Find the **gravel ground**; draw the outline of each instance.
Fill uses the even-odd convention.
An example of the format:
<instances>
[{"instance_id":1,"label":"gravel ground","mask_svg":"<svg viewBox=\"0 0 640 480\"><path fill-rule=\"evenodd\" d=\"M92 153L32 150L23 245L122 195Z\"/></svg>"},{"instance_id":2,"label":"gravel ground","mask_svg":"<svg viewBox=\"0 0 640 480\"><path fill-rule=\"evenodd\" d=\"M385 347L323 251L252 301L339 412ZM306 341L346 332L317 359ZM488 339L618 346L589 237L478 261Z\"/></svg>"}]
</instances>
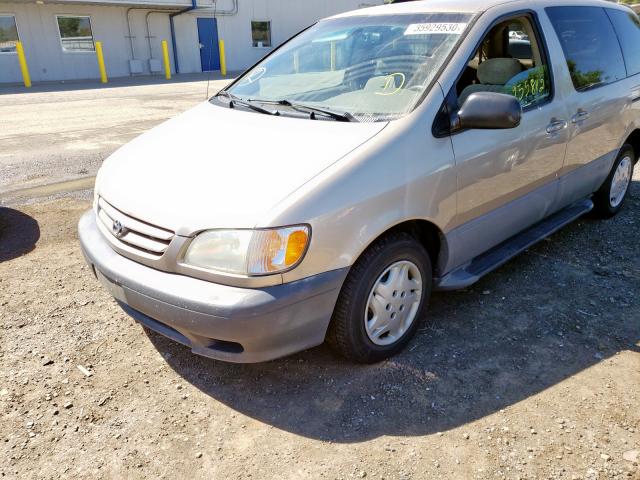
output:
<instances>
[{"instance_id":1,"label":"gravel ground","mask_svg":"<svg viewBox=\"0 0 640 480\"><path fill-rule=\"evenodd\" d=\"M413 479L442 478L639 479L640 413L640 261L636 251L640 220L640 178L635 178L632 197L623 213L609 222L583 218L522 255L466 291L434 295L428 322L403 355L374 366L349 365L324 346L281 360L255 365L233 365L193 356L189 350L136 325L103 290L85 265L76 239L76 222L89 203L71 198L0 210L0 457L0 475L7 478L242 478Z\"/></svg>"},{"instance_id":2,"label":"gravel ground","mask_svg":"<svg viewBox=\"0 0 640 480\"><path fill-rule=\"evenodd\" d=\"M178 76L174 82L154 79L117 79L103 87L94 83L40 85L25 93L14 87L0 87L0 171L0 193L38 185L94 175L104 159L123 144L163 121L205 100L207 96L207 75L202 75ZM213 94L229 81L214 77L209 86L209 95Z\"/></svg>"},{"instance_id":3,"label":"gravel ground","mask_svg":"<svg viewBox=\"0 0 640 480\"><path fill-rule=\"evenodd\" d=\"M640 479L640 261L636 251L640 230L640 172L636 174L629 203L617 218L603 222L584 217L465 291L434 295L427 323L403 355L374 366L349 365L323 346L283 359L259 365L231 365L194 356L189 350L140 327L117 306L84 266L75 227L91 196L90 189L67 194L49 183L91 177L105 156L138 133L204 99L205 82L186 83L55 90L60 87L42 87L22 96L0 90L0 145L0 255L0 476L4 478L76 478L351 479L494 479Z\"/></svg>"}]
</instances>

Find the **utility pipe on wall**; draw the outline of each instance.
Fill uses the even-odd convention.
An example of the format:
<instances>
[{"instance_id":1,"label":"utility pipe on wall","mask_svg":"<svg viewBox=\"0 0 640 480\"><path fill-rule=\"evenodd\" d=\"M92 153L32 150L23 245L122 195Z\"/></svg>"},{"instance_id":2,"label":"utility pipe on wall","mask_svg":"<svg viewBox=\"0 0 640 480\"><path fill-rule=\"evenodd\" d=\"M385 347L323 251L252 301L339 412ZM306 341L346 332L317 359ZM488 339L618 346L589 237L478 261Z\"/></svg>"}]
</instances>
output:
<instances>
[{"instance_id":1,"label":"utility pipe on wall","mask_svg":"<svg viewBox=\"0 0 640 480\"><path fill-rule=\"evenodd\" d=\"M154 10L149 10L146 14L145 18L146 32L146 36L148 45L149 55L149 59L153 59L153 52L151 39L150 32L149 18L151 14L158 13L169 14L178 12L176 10L164 9L158 9Z\"/></svg>"},{"instance_id":2,"label":"utility pipe on wall","mask_svg":"<svg viewBox=\"0 0 640 480\"><path fill-rule=\"evenodd\" d=\"M127 26L129 43L131 54L131 60L137 60L135 52L134 41L135 37L132 32L130 12L134 10L148 10L148 12L145 19L146 23L146 28L147 38L149 38L149 27L148 18L151 13L165 13L170 14L173 12L180 12L176 8L156 9L149 9L149 7L129 7L126 12L126 22ZM150 57L152 57L151 51L151 47L149 44L150 53Z\"/></svg>"},{"instance_id":3,"label":"utility pipe on wall","mask_svg":"<svg viewBox=\"0 0 640 480\"><path fill-rule=\"evenodd\" d=\"M238 4L238 0L233 0L233 4L230 10L220 10L217 8L217 4L219 0L213 0L214 6L215 16L232 16L237 14L239 9Z\"/></svg>"},{"instance_id":4,"label":"utility pipe on wall","mask_svg":"<svg viewBox=\"0 0 640 480\"><path fill-rule=\"evenodd\" d=\"M170 30L173 52L174 62L175 68L175 72L179 74L179 64L177 50L177 44L176 40L175 31L174 19L175 17L196 9L197 7L197 0L191 0L192 4L191 6L169 15L170 25Z\"/></svg>"},{"instance_id":5,"label":"utility pipe on wall","mask_svg":"<svg viewBox=\"0 0 640 480\"><path fill-rule=\"evenodd\" d=\"M131 59L134 60L136 59L134 46L133 39L134 38L132 34L131 25L130 12L135 9L143 9L140 7L131 7L127 9L126 14L126 20L128 32L128 36L131 54Z\"/></svg>"}]
</instances>

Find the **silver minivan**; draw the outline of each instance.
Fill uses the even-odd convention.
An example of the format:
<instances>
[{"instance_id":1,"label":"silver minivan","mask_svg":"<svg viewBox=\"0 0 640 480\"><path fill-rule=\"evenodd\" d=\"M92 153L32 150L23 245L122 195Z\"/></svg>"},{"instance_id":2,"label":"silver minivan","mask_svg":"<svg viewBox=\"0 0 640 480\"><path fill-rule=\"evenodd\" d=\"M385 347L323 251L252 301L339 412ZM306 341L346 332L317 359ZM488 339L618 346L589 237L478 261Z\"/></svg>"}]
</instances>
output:
<instances>
[{"instance_id":1,"label":"silver minivan","mask_svg":"<svg viewBox=\"0 0 640 480\"><path fill-rule=\"evenodd\" d=\"M255 362L273 359L329 341L344 356L358 362L376 362L402 350L428 315L427 305L431 291L464 288L551 233L588 212L610 218L623 207L640 149L640 20L629 8L598 0L431 0L399 3L355 11L322 20L283 44L210 100L140 136L106 159L97 176L93 209L80 219L79 234L83 251L93 271L126 312L143 325L191 348L194 353L231 362Z\"/></svg>"}]
</instances>

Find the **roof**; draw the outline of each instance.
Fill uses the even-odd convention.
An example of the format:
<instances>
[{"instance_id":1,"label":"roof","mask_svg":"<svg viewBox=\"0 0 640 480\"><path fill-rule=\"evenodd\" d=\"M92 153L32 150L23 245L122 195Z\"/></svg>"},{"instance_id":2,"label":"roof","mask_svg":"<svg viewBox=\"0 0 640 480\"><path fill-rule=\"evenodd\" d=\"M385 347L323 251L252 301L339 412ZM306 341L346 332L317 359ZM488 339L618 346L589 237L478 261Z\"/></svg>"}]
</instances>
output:
<instances>
[{"instance_id":1,"label":"roof","mask_svg":"<svg viewBox=\"0 0 640 480\"><path fill-rule=\"evenodd\" d=\"M510 3L514 3L520 0L416 0L392 4L388 4L347 12L337 15L333 18L368 15L402 14L427 13L481 13L493 7ZM592 6L623 7L609 0L539 0L541 4L558 5L570 5L575 6L579 5Z\"/></svg>"},{"instance_id":2,"label":"roof","mask_svg":"<svg viewBox=\"0 0 640 480\"><path fill-rule=\"evenodd\" d=\"M487 9L496 4L500 4L505 2L505 0L422 0L392 4L388 4L352 11L337 15L337 17L364 15L393 14L402 14L432 12L447 12L476 13Z\"/></svg>"}]
</instances>

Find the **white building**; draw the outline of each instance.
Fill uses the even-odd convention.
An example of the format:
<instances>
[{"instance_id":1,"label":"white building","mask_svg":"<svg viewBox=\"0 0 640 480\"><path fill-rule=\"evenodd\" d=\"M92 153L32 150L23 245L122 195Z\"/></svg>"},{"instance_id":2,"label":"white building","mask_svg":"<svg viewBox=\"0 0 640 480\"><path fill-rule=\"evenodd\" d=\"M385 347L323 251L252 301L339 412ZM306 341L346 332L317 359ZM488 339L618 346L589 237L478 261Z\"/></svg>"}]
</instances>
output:
<instances>
[{"instance_id":1,"label":"white building","mask_svg":"<svg viewBox=\"0 0 640 480\"><path fill-rule=\"evenodd\" d=\"M219 69L218 38L226 42L227 70L241 70L253 64L273 48L322 17L349 10L383 3L383 0L54 0L14 0L7 2L0 0L0 83L22 82L22 78L15 48L15 41L22 41L32 81L49 81L100 78L94 42L102 41L107 72L110 78L160 72L162 55L161 40L168 40L172 72L189 73Z\"/></svg>"}]
</instances>

